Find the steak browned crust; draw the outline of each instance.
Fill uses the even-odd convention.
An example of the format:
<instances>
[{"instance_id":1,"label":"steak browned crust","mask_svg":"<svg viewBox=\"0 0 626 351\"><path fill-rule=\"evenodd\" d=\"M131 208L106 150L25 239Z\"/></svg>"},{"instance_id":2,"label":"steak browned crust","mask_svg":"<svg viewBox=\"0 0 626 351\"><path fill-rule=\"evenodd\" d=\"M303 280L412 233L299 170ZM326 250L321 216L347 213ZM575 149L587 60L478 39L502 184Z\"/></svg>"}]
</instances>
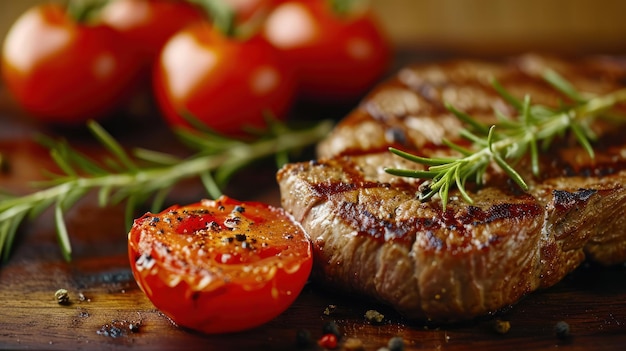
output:
<instances>
[{"instance_id":1,"label":"steak browned crust","mask_svg":"<svg viewBox=\"0 0 626 351\"><path fill-rule=\"evenodd\" d=\"M421 168L388 152L387 147L393 146L425 156L452 152L441 144L442 138L455 139L461 125L443 106L444 100L486 122L494 119L493 107L512 114L511 107L491 88L491 79L495 78L517 97L530 94L534 102L553 105L563 99L538 76L547 67L555 69L582 91L599 93L617 90L626 76L626 68L616 60L602 58L568 61L528 55L504 62L456 61L421 65L403 69L394 77L377 88L318 146L319 160L286 165L277 175L284 207L302 224L313 242L315 257L314 278L338 289L371 297L392 306L407 317L443 322L459 321L490 313L515 303L529 292L554 285L586 259L609 265L626 261L626 129L593 125L601 139L595 146L596 158L592 161L584 150L566 137L541 156L541 177L534 177L528 171L528 159L515 165L530 186L529 191L523 192L494 166L488 171L486 185L467 187L474 204L465 203L453 190L445 211L438 197L422 203L415 197L424 181L388 175L383 168Z\"/></svg>"}]
</instances>

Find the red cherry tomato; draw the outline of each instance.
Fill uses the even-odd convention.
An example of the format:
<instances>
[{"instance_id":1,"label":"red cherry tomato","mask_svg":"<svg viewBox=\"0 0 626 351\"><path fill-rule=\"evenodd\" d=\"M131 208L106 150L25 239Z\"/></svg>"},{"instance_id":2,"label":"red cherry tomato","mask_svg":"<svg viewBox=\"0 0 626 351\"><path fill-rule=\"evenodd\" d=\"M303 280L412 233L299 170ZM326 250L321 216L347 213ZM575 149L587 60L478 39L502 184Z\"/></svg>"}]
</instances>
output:
<instances>
[{"instance_id":1,"label":"red cherry tomato","mask_svg":"<svg viewBox=\"0 0 626 351\"><path fill-rule=\"evenodd\" d=\"M307 281L312 265L312 254L310 244L301 227L288 216L282 209L255 202L239 202L224 196L214 201L205 200L199 203L186 206L174 206L158 214L147 214L135 221L128 238L129 256L133 273L138 284L155 306L179 325L206 333L234 332L255 327L272 320L291 305Z\"/></svg>"},{"instance_id":2,"label":"red cherry tomato","mask_svg":"<svg viewBox=\"0 0 626 351\"><path fill-rule=\"evenodd\" d=\"M332 1L324 0L288 0L278 5L268 17L264 25L263 32L268 41L281 50L294 66L300 81L301 98L315 102L334 103L353 101L361 97L386 71L391 57L390 44L370 9L364 8L352 13L339 14L330 7Z\"/></svg>"},{"instance_id":3,"label":"red cherry tomato","mask_svg":"<svg viewBox=\"0 0 626 351\"><path fill-rule=\"evenodd\" d=\"M207 23L195 23L180 31L167 42L162 51L154 73L155 96L167 121L173 126L188 125L183 114L190 114L218 132L233 135L242 134L242 128L250 127L261 128L266 124L265 114L267 113L280 120L286 118L293 101L295 81L291 68L283 62L276 49L258 36L243 40L226 37Z\"/></svg>"},{"instance_id":4,"label":"red cherry tomato","mask_svg":"<svg viewBox=\"0 0 626 351\"><path fill-rule=\"evenodd\" d=\"M134 43L136 49L141 52L147 62L152 62L157 56L161 48L169 38L178 31L193 22L205 19L205 16L201 9L190 3L184 1L166 0L115 0L107 3L100 12L100 20L104 23L117 30Z\"/></svg>"},{"instance_id":5,"label":"red cherry tomato","mask_svg":"<svg viewBox=\"0 0 626 351\"><path fill-rule=\"evenodd\" d=\"M6 85L18 103L35 117L43 121L52 123L75 124L104 115L120 105L133 83L139 64L116 31L106 26L81 24L72 19L61 5L49 3L34 7L25 12L10 29L5 40L2 53L2 72Z\"/></svg>"},{"instance_id":6,"label":"red cherry tomato","mask_svg":"<svg viewBox=\"0 0 626 351\"><path fill-rule=\"evenodd\" d=\"M257 20L262 20L273 7L276 0L223 0L221 1L232 10L235 14L237 24L241 25L245 25L250 22L254 22Z\"/></svg>"}]
</instances>

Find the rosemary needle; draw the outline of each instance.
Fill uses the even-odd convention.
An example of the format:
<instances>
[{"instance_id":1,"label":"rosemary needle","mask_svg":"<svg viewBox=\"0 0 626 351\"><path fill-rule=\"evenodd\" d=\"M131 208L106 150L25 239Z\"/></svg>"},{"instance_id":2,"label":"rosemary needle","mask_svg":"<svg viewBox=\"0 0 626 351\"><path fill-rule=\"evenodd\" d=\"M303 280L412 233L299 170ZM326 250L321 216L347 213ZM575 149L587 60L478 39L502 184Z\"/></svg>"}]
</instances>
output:
<instances>
[{"instance_id":1,"label":"rosemary needle","mask_svg":"<svg viewBox=\"0 0 626 351\"><path fill-rule=\"evenodd\" d=\"M209 195L214 198L220 195L220 189L232 174L251 162L274 155L284 160L284 153L303 148L318 141L328 133L332 126L332 121L323 121L308 129L293 129L274 121L268 133L250 142L223 137L209 132L178 131L180 138L198 152L183 160L171 155L149 150L139 150L130 156L121 145L98 124L94 122L87 124L90 130L108 152L104 160L94 160L70 148L65 142L51 142L51 156L63 173L53 175L51 180L41 184L41 189L21 197L0 192L0 257L4 260L8 259L18 227L27 218L37 217L43 210L52 206L58 239L64 259L70 260L72 252L69 235L62 215L90 190L98 189L99 206L104 206L126 200L126 223L131 225L135 207L151 198L153 211L158 210L171 188L183 179L200 178Z\"/></svg>"},{"instance_id":2,"label":"rosemary needle","mask_svg":"<svg viewBox=\"0 0 626 351\"><path fill-rule=\"evenodd\" d=\"M391 152L410 161L427 166L426 170L418 170L386 168L386 172L393 175L432 180L418 196L422 201L426 201L436 195L440 197L443 209L447 206L449 189L456 186L461 196L468 204L473 201L465 189L466 181L472 178L481 185L487 168L494 162L525 191L529 189L521 175L509 164L508 160L518 160L529 152L533 174L539 175L539 153L538 143L542 141L544 146L556 137L570 131L590 156L595 157L591 141L595 136L589 126L589 121L597 117L601 117L619 103L626 102L626 88L605 95L586 98L555 71L547 70L543 78L556 89L571 99L574 103L554 108L531 104L531 97L527 96L521 101L509 94L498 82L493 83L494 88L518 113L518 117L514 119L507 118L496 110L496 114L500 119L500 123L488 126L449 105L448 110L472 129L462 129L460 135L475 143L478 148L471 150L446 140L445 144L462 155L457 158L432 158L422 157L391 148ZM625 116L617 116L622 122L626 120Z\"/></svg>"}]
</instances>

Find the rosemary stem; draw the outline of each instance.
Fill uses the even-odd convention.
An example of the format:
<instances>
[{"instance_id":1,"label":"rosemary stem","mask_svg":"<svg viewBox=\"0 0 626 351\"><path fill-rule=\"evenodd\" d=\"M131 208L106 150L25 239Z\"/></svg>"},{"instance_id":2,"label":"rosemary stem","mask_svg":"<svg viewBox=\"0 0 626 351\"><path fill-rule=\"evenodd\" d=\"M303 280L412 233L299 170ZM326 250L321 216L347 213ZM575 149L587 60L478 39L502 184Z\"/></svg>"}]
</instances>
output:
<instances>
[{"instance_id":1,"label":"rosemary stem","mask_svg":"<svg viewBox=\"0 0 626 351\"><path fill-rule=\"evenodd\" d=\"M415 178L432 179L432 183L423 187L424 191L418 195L421 200L426 201L438 193L444 209L447 205L449 189L453 186L458 187L461 196L469 203L473 201L465 189L465 183L468 178L474 176L477 183L484 183L486 170L493 162L524 190L528 190L528 186L521 175L508 163L506 159L520 159L526 152L530 151L532 174L539 175L538 142L549 142L555 137L570 131L591 158L595 158L590 139L594 137L594 131L588 126L589 121L601 115L606 118L612 118L624 123L624 117L607 113L618 104L626 102L626 88L600 96L596 96L585 99L557 74L553 72L548 74L549 83L576 102L573 106L557 109L552 109L539 105L531 106L530 97L526 96L523 102L516 99L507 92L496 82L495 87L502 96L518 110L518 121L506 120L500 124L489 127L475 120L470 116L457 110L452 105L447 105L448 109L460 119L470 125L481 134L487 134L485 138L462 128L460 135L481 146L474 150L468 150L451 142L444 143L463 155L459 158L428 158L416 156L391 148L391 152L410 161L416 162L427 166L426 170L415 171L389 168L385 169L390 174Z\"/></svg>"},{"instance_id":2,"label":"rosemary stem","mask_svg":"<svg viewBox=\"0 0 626 351\"><path fill-rule=\"evenodd\" d=\"M119 190L117 199L122 200L126 199L130 203L141 198L142 194L158 194L154 196L164 196L163 192L179 181L196 177L201 179L209 174L218 170L228 164L244 165L280 152L286 152L313 144L329 133L333 125L333 121L322 121L311 128L304 130L292 130L250 143L225 144L213 153L207 154L200 152L193 156L177 163L147 167L138 167L128 158L125 170L114 173L101 173L82 176L70 169L66 170L66 176L55 179L56 184L23 196L7 197L0 200L0 256L6 259L16 228L26 215L36 213L40 210L54 204L57 230L64 257L69 260L71 252L69 237L63 221L63 211L89 190L100 188L99 204L105 206L112 190ZM118 158L125 153L120 150L113 150ZM114 141L106 145L117 145Z\"/></svg>"},{"instance_id":3,"label":"rosemary stem","mask_svg":"<svg viewBox=\"0 0 626 351\"><path fill-rule=\"evenodd\" d=\"M549 119L543 120L534 125L529 127L524 133L516 134L499 140L493 143L490 148L486 147L463 159L470 163L476 162L481 163L491 161L493 152L500 152L515 145L522 144L526 145L538 140L542 140L558 134L570 128L572 124L580 122L585 119L594 117L599 113L614 106L618 103L626 101L626 89L622 89L606 95L593 98L576 108Z\"/></svg>"},{"instance_id":4,"label":"rosemary stem","mask_svg":"<svg viewBox=\"0 0 626 351\"><path fill-rule=\"evenodd\" d=\"M175 165L148 169L140 169L126 173L110 174L93 177L77 177L61 184L20 197L5 200L2 207L6 208L31 203L38 203L45 200L59 198L74 188L89 189L106 187L111 188L121 188L126 186L149 185L153 182L158 182L162 184L172 184L180 180L194 177L205 172L210 172L215 170L226 161L235 158L242 162L250 161L269 156L277 152L289 150L311 144L323 137L331 128L332 123L328 121L319 124L312 129L279 135L274 139L263 140L249 144L243 144L238 147L226 150L223 154L202 156L184 160ZM5 219L11 217L13 211L0 212L0 222Z\"/></svg>"}]
</instances>

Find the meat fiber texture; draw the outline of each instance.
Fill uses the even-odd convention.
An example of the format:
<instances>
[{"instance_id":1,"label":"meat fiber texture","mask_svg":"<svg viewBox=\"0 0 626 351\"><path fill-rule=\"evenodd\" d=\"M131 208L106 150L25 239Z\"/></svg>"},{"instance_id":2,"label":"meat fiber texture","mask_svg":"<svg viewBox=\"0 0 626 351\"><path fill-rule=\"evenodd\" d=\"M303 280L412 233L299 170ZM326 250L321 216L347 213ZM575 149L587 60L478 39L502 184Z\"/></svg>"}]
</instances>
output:
<instances>
[{"instance_id":1,"label":"meat fiber texture","mask_svg":"<svg viewBox=\"0 0 626 351\"><path fill-rule=\"evenodd\" d=\"M467 191L475 203L466 203L455 189L450 191L448 204L445 209L437 196L423 203L416 195L425 180L393 176L385 172L384 168L424 169L391 153L387 147L392 146L423 156L449 155L452 151L442 143L442 139L458 140L462 123L444 107L444 101L486 123L495 122L494 108L514 116L514 111L492 87L494 78L516 97L530 95L533 103L555 106L566 99L540 77L547 67L557 71L581 91L598 94L618 90L626 80L626 67L622 61L607 56L566 60L536 55L526 55L500 61L457 60L416 65L402 69L388 81L375 88L318 146L318 160L285 165L277 174L282 204L303 226L312 240L314 251L314 279L337 290L368 297L391 306L408 318L439 322L457 322L496 312L515 303L532 291L553 286L587 259L611 266L626 261L626 128L597 123L592 126L600 138L594 144L595 160L571 137L565 136L540 155L540 176L532 176L529 158L514 165L529 185L529 191L523 191L497 167L489 167L484 185L467 184Z\"/></svg>"}]
</instances>

